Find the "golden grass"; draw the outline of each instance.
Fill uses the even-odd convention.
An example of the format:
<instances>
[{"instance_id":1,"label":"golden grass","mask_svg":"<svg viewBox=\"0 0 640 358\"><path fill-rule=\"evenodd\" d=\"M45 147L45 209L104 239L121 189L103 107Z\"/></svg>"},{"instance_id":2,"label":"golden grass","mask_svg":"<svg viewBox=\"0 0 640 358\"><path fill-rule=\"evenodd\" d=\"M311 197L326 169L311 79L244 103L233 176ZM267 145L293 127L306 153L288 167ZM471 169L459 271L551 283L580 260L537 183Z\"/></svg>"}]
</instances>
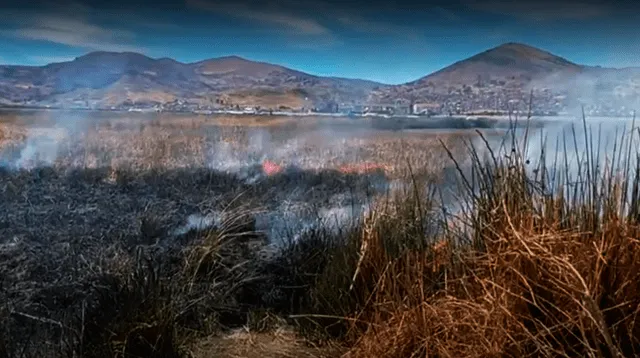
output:
<instances>
[{"instance_id":1,"label":"golden grass","mask_svg":"<svg viewBox=\"0 0 640 358\"><path fill-rule=\"evenodd\" d=\"M25 127L17 125L10 123L0 123L0 151L11 148L16 147L22 144L26 140L27 136L27 130Z\"/></svg>"},{"instance_id":2,"label":"golden grass","mask_svg":"<svg viewBox=\"0 0 640 358\"><path fill-rule=\"evenodd\" d=\"M416 176L432 175L450 164L440 143L445 142L458 156L464 148L460 145L460 141L473 135L472 131L431 132L427 131L399 134L395 132L369 130L365 121L360 126L344 119L333 119L328 123L337 123L337 127L323 123L317 118L296 118L277 116L206 116L159 114L151 118L126 114L121 114L114 119L90 118L77 125L80 131L77 135L69 133L72 141L61 141L56 165L63 167L71 165L90 168L104 167L137 169L203 167L211 165L210 157L221 150L220 145L238 160L245 160L252 141L252 129L262 129L266 133L265 150L266 158L284 166L296 163L304 168L322 168L333 169L362 166L387 168L386 173L395 178L406 177L410 166L414 168ZM0 147L11 147L18 150L28 137L26 125L19 123L1 123ZM276 157L273 152L282 152L285 147L290 147L285 157L280 154ZM349 130L359 126L365 129L350 134ZM50 121L53 114L43 119Z\"/></svg>"}]
</instances>

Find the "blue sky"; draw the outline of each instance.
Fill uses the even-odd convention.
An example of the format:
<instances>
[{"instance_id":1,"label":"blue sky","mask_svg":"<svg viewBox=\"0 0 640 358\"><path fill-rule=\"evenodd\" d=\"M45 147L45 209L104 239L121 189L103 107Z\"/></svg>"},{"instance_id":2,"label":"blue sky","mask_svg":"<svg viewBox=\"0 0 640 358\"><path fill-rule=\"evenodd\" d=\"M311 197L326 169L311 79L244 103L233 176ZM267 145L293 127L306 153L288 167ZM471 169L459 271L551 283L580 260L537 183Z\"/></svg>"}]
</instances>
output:
<instances>
[{"instance_id":1,"label":"blue sky","mask_svg":"<svg viewBox=\"0 0 640 358\"><path fill-rule=\"evenodd\" d=\"M219 1L201 0L149 1L140 0L86 1L62 1L55 4L44 0L0 3L0 63L37 65L68 60L94 50L141 52L152 57L170 57L183 62L192 62L208 58L233 55L279 64L314 74L368 79L393 84L414 80L457 61L505 42L523 42L552 52L578 63L616 67L640 66L640 6L630 1L597 2L588 0L536 1L469 0L416 2L409 1L325 0L316 1L284 0L259 1L237 0Z\"/></svg>"}]
</instances>

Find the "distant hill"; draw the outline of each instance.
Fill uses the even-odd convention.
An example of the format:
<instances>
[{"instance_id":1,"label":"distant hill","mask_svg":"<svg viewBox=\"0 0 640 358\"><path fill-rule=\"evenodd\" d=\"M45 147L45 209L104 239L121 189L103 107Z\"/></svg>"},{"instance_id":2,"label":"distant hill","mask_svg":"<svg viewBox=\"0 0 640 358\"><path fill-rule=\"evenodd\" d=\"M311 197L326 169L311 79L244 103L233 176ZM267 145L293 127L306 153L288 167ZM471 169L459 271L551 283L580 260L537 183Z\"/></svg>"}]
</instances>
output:
<instances>
[{"instance_id":1,"label":"distant hill","mask_svg":"<svg viewBox=\"0 0 640 358\"><path fill-rule=\"evenodd\" d=\"M471 85L484 79L490 79L502 80L507 82L516 81L526 82L558 73L570 75L579 73L583 70L581 66L547 52L527 45L515 43L507 43L480 53L469 58L455 63L448 67L408 84L408 85L432 82L438 84L464 84Z\"/></svg>"},{"instance_id":2,"label":"distant hill","mask_svg":"<svg viewBox=\"0 0 640 358\"><path fill-rule=\"evenodd\" d=\"M369 100L373 102L423 102L447 105L450 112L458 108L466 111L477 110L505 109L513 101L524 103L528 98L530 91L534 91L534 105L536 100L546 110L560 110L584 103L616 103L616 105L640 103L640 68L631 68L619 69L583 66L548 52L525 44L515 43L507 43L497 47L484 51L419 79L401 85L385 87L372 92Z\"/></svg>"},{"instance_id":3,"label":"distant hill","mask_svg":"<svg viewBox=\"0 0 640 358\"><path fill-rule=\"evenodd\" d=\"M93 52L69 62L51 64L40 67L18 66L0 66L0 103L77 106L90 105L100 107L118 106L133 103L158 104L179 100L202 104L218 104L222 102L233 105L260 105L266 107L320 107L336 102L362 102L373 88L385 85L369 81L314 76L306 73L271 64L252 61L236 56L216 58L189 64L182 63L169 58L155 59L136 53Z\"/></svg>"}]
</instances>

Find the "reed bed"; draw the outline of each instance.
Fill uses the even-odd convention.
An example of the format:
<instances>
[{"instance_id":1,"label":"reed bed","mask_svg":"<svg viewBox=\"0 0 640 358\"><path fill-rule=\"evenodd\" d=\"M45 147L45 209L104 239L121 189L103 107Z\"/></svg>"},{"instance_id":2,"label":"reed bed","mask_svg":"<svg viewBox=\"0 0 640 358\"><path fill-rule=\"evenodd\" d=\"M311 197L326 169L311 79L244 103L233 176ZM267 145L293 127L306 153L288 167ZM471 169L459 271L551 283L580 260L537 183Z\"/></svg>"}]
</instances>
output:
<instances>
[{"instance_id":1,"label":"reed bed","mask_svg":"<svg viewBox=\"0 0 640 358\"><path fill-rule=\"evenodd\" d=\"M586 130L586 148L574 147L582 165L568 167L545 151L539 158L528 158L529 134L525 120L499 143L482 132L452 142L440 141L439 161L451 163L446 175L419 175L431 164L428 157L402 158L404 187L377 194L356 225L333 228L318 226L292 236L289 242L274 252L255 229L254 214L241 205L228 205L229 214L215 228L191 230L168 240L162 207L141 219L136 230L128 230L128 244L115 237L92 257L78 254L62 241L49 265L33 263L31 253L52 250L44 240L38 245L13 240L19 231L2 240L2 281L22 290L3 288L0 354L12 357L48 356L121 357L250 356L258 351L262 357L301 356L390 357L632 357L640 354L640 329L636 324L640 303L640 174L635 143L640 132L634 127L610 154L612 166L601 165L596 132ZM210 174L162 177L156 170L139 179L135 169L101 190L122 195L149 187L161 188L173 178L172 198L198 196L197 188ZM18 203L48 176L64 183L63 174L31 171L18 174L32 179L26 185L13 172L0 177L3 192ZM336 186L348 176L336 172L304 176L315 185ZM260 184L241 183L244 192L261 192L250 188L297 184L301 178L274 177ZM50 273L54 283L40 288L24 284L42 273ZM56 270L65 265L74 268L56 286ZM448 189L456 182L456 196L443 196L443 179ZM88 241L100 248L100 240L71 241L76 250ZM457 200L461 210L447 210L442 203ZM232 343L255 348L229 347L229 337L243 336ZM82 186L67 184L70 192L78 193ZM33 215L26 200L22 215ZM460 148L466 148L466 161L459 160ZM282 340L284 326L289 335ZM11 220L21 222L14 213Z\"/></svg>"}]
</instances>

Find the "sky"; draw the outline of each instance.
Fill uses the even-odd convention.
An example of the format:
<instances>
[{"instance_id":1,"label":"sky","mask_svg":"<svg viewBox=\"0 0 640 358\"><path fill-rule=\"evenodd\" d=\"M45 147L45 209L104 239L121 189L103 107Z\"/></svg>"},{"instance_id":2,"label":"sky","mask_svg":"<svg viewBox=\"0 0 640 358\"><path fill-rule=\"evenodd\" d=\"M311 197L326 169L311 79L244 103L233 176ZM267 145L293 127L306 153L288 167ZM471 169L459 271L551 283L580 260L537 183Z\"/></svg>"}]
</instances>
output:
<instances>
[{"instance_id":1,"label":"sky","mask_svg":"<svg viewBox=\"0 0 640 358\"><path fill-rule=\"evenodd\" d=\"M205 59L233 55L281 65L317 75L367 79L390 84L412 81L477 53L507 42L520 42L546 50L580 64L613 67L640 67L640 1L550 0L426 0L422 1L400 0L393 1L365 0L271 0L267 1L241 0L214 1L210 0L80 0L32 1L0 0L0 64L39 65L70 60L92 51L125 51L138 52L154 58L169 57L182 62L194 62Z\"/></svg>"}]
</instances>

